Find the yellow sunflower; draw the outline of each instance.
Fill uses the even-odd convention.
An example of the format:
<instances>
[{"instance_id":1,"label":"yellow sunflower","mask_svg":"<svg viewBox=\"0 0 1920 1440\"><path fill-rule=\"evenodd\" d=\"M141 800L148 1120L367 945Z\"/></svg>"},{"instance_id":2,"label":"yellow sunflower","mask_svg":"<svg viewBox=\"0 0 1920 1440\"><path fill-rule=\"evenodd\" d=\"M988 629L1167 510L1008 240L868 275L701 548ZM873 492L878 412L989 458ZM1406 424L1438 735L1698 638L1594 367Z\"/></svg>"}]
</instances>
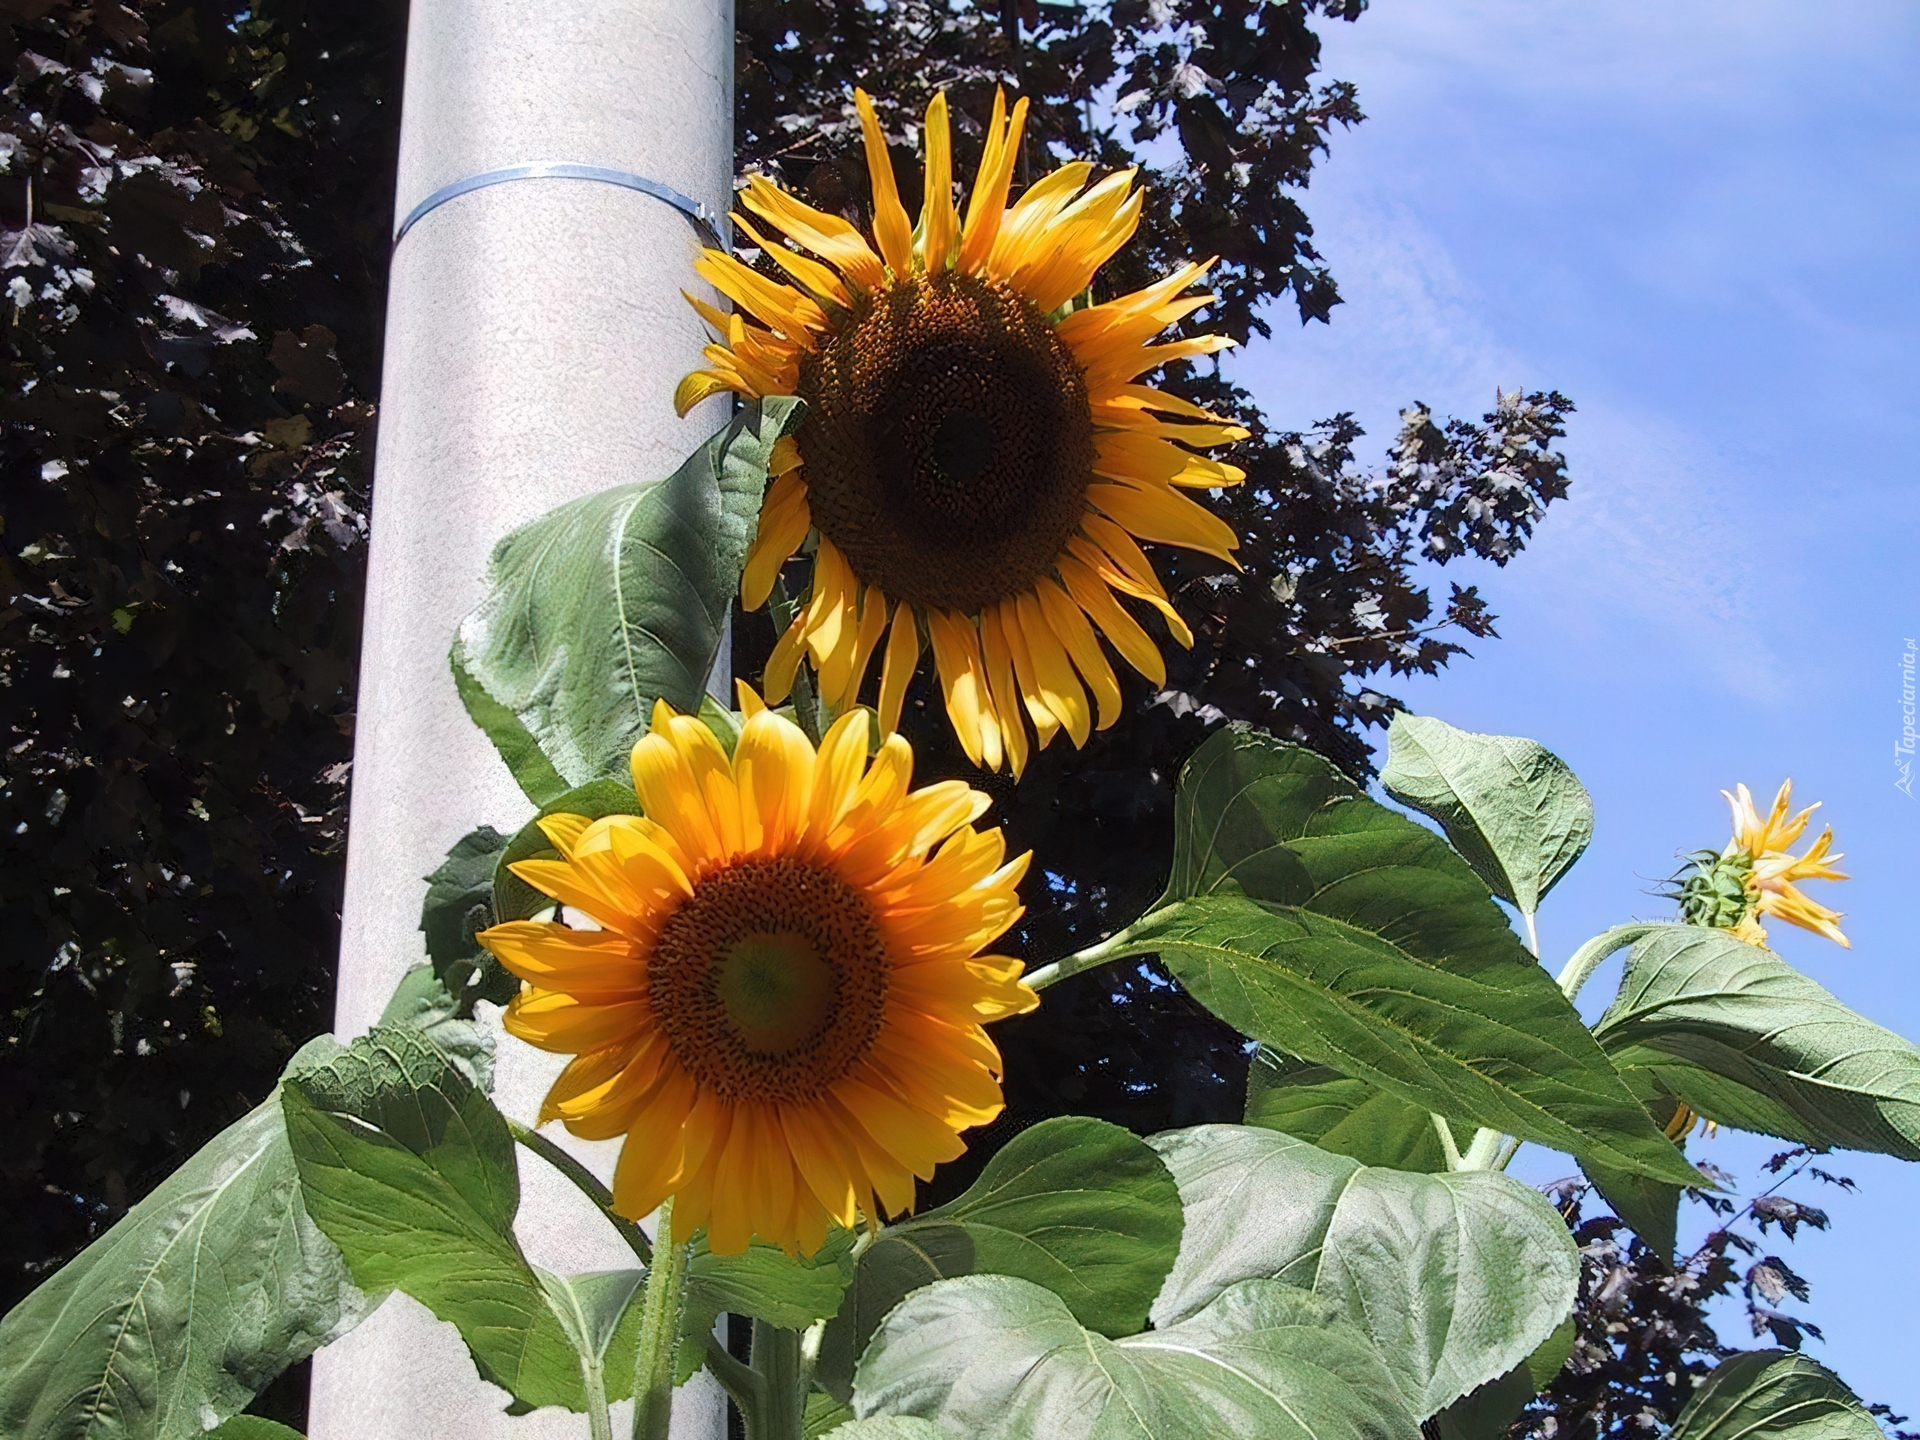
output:
<instances>
[{"instance_id":1,"label":"yellow sunflower","mask_svg":"<svg viewBox=\"0 0 1920 1440\"><path fill-rule=\"evenodd\" d=\"M1727 858L1743 857L1752 865L1744 883L1753 903L1747 916L1733 929L1744 939L1765 944L1765 933L1756 917L1767 914L1822 935L1849 949L1850 943L1837 925L1843 915L1814 902L1798 890L1794 882L1809 879L1844 880L1850 877L1832 867L1843 856L1828 854L1833 838L1828 826L1801 857L1787 852L1802 833L1817 804L1790 817L1791 779L1782 784L1769 815L1763 820L1746 785L1738 784L1734 793L1722 792L1732 810L1733 836L1722 855Z\"/></svg>"},{"instance_id":2,"label":"yellow sunflower","mask_svg":"<svg viewBox=\"0 0 1920 1440\"><path fill-rule=\"evenodd\" d=\"M947 100L937 94L926 112L924 205L917 229L910 225L869 96L856 90L874 196L873 244L846 219L813 209L756 176L740 196L744 209L812 255L772 242L741 215L735 223L794 283L775 282L721 251L707 250L696 270L747 314L725 314L689 297L721 338L676 393L681 412L714 393L799 394L809 407L797 439L782 444L740 590L747 609L765 604L783 564L818 533L811 589L765 672L768 699L785 698L804 652L819 673L822 697L838 712L855 704L876 651L883 651L877 705L884 730L893 731L926 634L959 743L975 764L1021 773L1029 753L1023 706L1042 748L1063 728L1077 746L1118 719L1121 690L1098 636L1157 686L1166 680L1160 650L1114 592L1157 607L1179 644L1193 641L1137 541L1184 546L1230 561L1239 541L1228 525L1182 492L1237 484L1245 473L1194 451L1246 438L1246 429L1137 380L1160 365L1229 347L1221 335L1147 343L1215 297L1186 293L1210 266L1191 263L1152 287L1100 304L1085 303L1094 272L1133 236L1142 206L1130 169L1093 183L1090 163L1066 163L1006 205L1028 105L996 98L980 169L963 222L954 202Z\"/></svg>"},{"instance_id":3,"label":"yellow sunflower","mask_svg":"<svg viewBox=\"0 0 1920 1440\"><path fill-rule=\"evenodd\" d=\"M855 710L831 727L817 753L800 730L741 687L744 724L731 758L704 723L656 705L651 732L632 751L632 775L645 817L552 815L539 823L561 858L518 862L513 873L599 928L529 920L496 925L478 937L526 985L505 1014L506 1029L539 1048L574 1056L543 1101L541 1124L557 1117L582 1138L625 1137L612 1186L618 1210L637 1219L673 1195L676 1232L707 1226L713 1251L737 1254L755 1235L793 1250L817 1251L831 1221L850 1227L910 1208L915 1180L963 1152L959 1131L992 1120L1002 1109L999 1054L981 1023L1034 1008L1018 959L979 954L1022 913L1016 889L1029 857L1006 861L1002 834L972 827L989 801L957 780L909 791L912 751L900 736L889 737L869 763L867 714Z\"/></svg>"}]
</instances>

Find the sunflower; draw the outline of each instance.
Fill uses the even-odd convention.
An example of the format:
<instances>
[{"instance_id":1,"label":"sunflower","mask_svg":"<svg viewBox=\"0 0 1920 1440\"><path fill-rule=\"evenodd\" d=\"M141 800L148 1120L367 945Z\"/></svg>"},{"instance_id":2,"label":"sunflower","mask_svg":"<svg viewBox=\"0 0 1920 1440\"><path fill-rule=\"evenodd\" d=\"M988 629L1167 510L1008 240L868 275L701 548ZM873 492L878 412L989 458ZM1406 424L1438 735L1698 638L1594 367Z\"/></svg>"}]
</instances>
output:
<instances>
[{"instance_id":1,"label":"sunflower","mask_svg":"<svg viewBox=\"0 0 1920 1440\"><path fill-rule=\"evenodd\" d=\"M809 406L799 436L781 446L740 590L747 609L766 603L782 566L817 532L811 592L776 646L765 675L769 700L785 698L804 653L819 673L821 696L838 712L855 704L877 650L881 655L877 705L884 731L893 731L926 634L958 741L974 764L1021 773L1030 751L1022 708L1041 748L1063 729L1077 746L1118 719L1121 691L1099 637L1157 686L1166 682L1160 649L1116 595L1156 607L1180 645L1193 640L1137 541L1183 546L1231 561L1239 540L1224 522L1182 492L1237 484L1245 472L1194 451L1247 438L1244 427L1137 381L1160 365L1229 347L1220 335L1147 343L1215 297L1187 293L1211 265L1189 264L1149 288L1095 305L1086 295L1095 271L1135 233L1142 203L1130 169L1094 182L1090 163L1066 163L1006 205L1028 106L996 97L978 177L963 221L954 202L947 100L936 94L926 113L924 209L911 228L870 98L855 91L874 197L873 244L847 220L809 207L758 176L741 193L743 208L801 249L772 242L743 215L735 224L793 283L776 282L721 251L707 250L695 269L746 313L724 314L688 296L720 337L676 392L680 411L717 392L800 395Z\"/></svg>"},{"instance_id":2,"label":"sunflower","mask_svg":"<svg viewBox=\"0 0 1920 1440\"><path fill-rule=\"evenodd\" d=\"M582 1138L624 1137L612 1187L618 1211L638 1219L673 1195L676 1229L706 1226L715 1253L739 1253L753 1236L812 1254L832 1221L848 1228L911 1208L915 1180L963 1152L959 1131L992 1120L1002 1109L999 1054L981 1023L1035 1007L1018 960L979 954L1022 913L1016 889L1029 857L1006 861L1002 834L972 827L989 800L956 780L910 791L911 747L893 735L869 761L869 717L855 710L830 727L817 753L801 731L741 686L744 724L731 757L704 723L660 703L631 760L642 816L547 815L539 824L561 858L517 862L514 873L597 928L534 920L499 924L478 937L526 985L505 1013L506 1030L540 1048L574 1056L543 1101L540 1124L558 1118Z\"/></svg>"},{"instance_id":3,"label":"sunflower","mask_svg":"<svg viewBox=\"0 0 1920 1440\"><path fill-rule=\"evenodd\" d=\"M1824 830L1803 855L1795 857L1787 849L1800 837L1817 803L1790 817L1791 779L1781 785L1769 815L1763 820L1746 785L1738 784L1734 793L1722 792L1732 810L1733 836L1722 853L1724 859L1744 861L1750 867L1743 880L1750 903L1747 913L1733 929L1744 939L1765 944L1765 933L1756 917L1766 914L1822 935L1849 949L1851 945L1837 925L1842 915L1809 899L1793 883L1806 879L1843 880L1850 877L1832 867L1843 856L1828 854L1833 839L1830 827Z\"/></svg>"}]
</instances>

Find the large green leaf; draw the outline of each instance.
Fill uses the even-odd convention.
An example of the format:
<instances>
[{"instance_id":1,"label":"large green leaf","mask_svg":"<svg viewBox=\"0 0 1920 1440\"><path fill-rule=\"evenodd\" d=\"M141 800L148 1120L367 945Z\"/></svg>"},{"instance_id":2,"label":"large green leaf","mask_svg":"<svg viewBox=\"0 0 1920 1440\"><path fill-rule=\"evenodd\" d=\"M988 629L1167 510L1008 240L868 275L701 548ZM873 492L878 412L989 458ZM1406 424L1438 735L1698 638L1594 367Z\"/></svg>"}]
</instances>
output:
<instances>
[{"instance_id":1,"label":"large green leaf","mask_svg":"<svg viewBox=\"0 0 1920 1440\"><path fill-rule=\"evenodd\" d=\"M230 1418L212 1430L204 1433L205 1440L305 1440L298 1431L276 1421L249 1415L239 1415Z\"/></svg>"},{"instance_id":2,"label":"large green leaf","mask_svg":"<svg viewBox=\"0 0 1920 1440\"><path fill-rule=\"evenodd\" d=\"M837 1440L951 1440L951 1432L933 1423L916 1417L881 1415L840 1425L829 1431L818 1432Z\"/></svg>"},{"instance_id":3,"label":"large green leaf","mask_svg":"<svg viewBox=\"0 0 1920 1440\"><path fill-rule=\"evenodd\" d=\"M1203 1311L1171 1327L1114 1340L1082 1328L1059 1295L1009 1275L979 1275L941 1282L911 1296L887 1317L859 1365L853 1407L858 1415L907 1414L929 1419L970 1440L1282 1440L1414 1440L1419 1432L1388 1371L1363 1335L1340 1317L1336 1306L1289 1285L1254 1279L1223 1293Z\"/></svg>"},{"instance_id":4,"label":"large green leaf","mask_svg":"<svg viewBox=\"0 0 1920 1440\"><path fill-rule=\"evenodd\" d=\"M1878 1424L1850 1389L1835 1374L1800 1353L1782 1350L1761 1350L1735 1354L1708 1375L1675 1422L1669 1440L1884 1440Z\"/></svg>"},{"instance_id":5,"label":"large green leaf","mask_svg":"<svg viewBox=\"0 0 1920 1440\"><path fill-rule=\"evenodd\" d=\"M1494 892L1530 917L1541 899L1583 853L1593 835L1593 808L1588 793L1564 762L1533 740L1463 731L1437 719L1400 712L1389 727L1389 758L1380 780L1390 796L1440 822L1452 844Z\"/></svg>"},{"instance_id":6,"label":"large green leaf","mask_svg":"<svg viewBox=\"0 0 1920 1440\"><path fill-rule=\"evenodd\" d=\"M1485 887L1438 835L1370 800L1320 756L1244 727L1228 727L1203 745L1184 770L1176 799L1175 858L1163 905L1114 941L1114 954L1159 954L1196 998L1242 1032L1280 1050L1369 1082L1408 1103L1678 1184L1698 1177L1650 1119L1558 987L1523 949Z\"/></svg>"},{"instance_id":7,"label":"large green leaf","mask_svg":"<svg viewBox=\"0 0 1920 1440\"><path fill-rule=\"evenodd\" d=\"M805 1258L791 1257L778 1247L755 1241L737 1255L713 1255L703 1233L695 1240L690 1258L675 1383L684 1383L704 1362L706 1340L722 1312L767 1321L784 1330L803 1330L838 1313L851 1277L850 1250L855 1237L845 1230L835 1229L818 1255Z\"/></svg>"},{"instance_id":8,"label":"large green leaf","mask_svg":"<svg viewBox=\"0 0 1920 1440\"><path fill-rule=\"evenodd\" d=\"M656 482L622 485L565 504L504 538L490 557L487 596L460 624L451 659L470 713L488 732L537 804L556 798L556 787L537 769L540 756L573 787L623 771L631 747L645 733L654 701L662 697L684 713L697 711L726 625L758 516L773 444L799 419L800 401L774 397L747 405L670 477Z\"/></svg>"},{"instance_id":9,"label":"large green leaf","mask_svg":"<svg viewBox=\"0 0 1920 1440\"><path fill-rule=\"evenodd\" d=\"M852 1382L853 1366L884 1316L909 1293L937 1280L986 1272L1020 1277L1058 1294L1077 1323L1110 1337L1138 1332L1178 1253L1183 1222L1180 1196L1174 1179L1150 1145L1118 1126L1088 1117L1056 1117L1024 1131L995 1155L968 1191L947 1204L886 1228L859 1258L853 1284L823 1343L818 1379L831 1392L844 1397Z\"/></svg>"},{"instance_id":10,"label":"large green leaf","mask_svg":"<svg viewBox=\"0 0 1920 1440\"><path fill-rule=\"evenodd\" d=\"M1231 1286L1251 1278L1274 1278L1307 1288L1336 1303L1372 1340L1417 1416L1425 1417L1526 1360L1571 1312L1578 1286L1579 1254L1559 1213L1538 1192L1491 1170L1425 1175L1363 1165L1286 1135L1246 1126L1213 1125L1161 1134L1151 1141L1178 1180L1187 1228L1178 1259L1151 1311L1154 1324L1163 1328L1193 1316Z\"/></svg>"},{"instance_id":11,"label":"large green leaf","mask_svg":"<svg viewBox=\"0 0 1920 1440\"><path fill-rule=\"evenodd\" d=\"M1431 1113L1385 1092L1370 1083L1262 1046L1249 1066L1244 1122L1291 1135L1325 1150L1352 1157L1364 1164L1423 1172L1446 1170L1449 1164Z\"/></svg>"},{"instance_id":12,"label":"large green leaf","mask_svg":"<svg viewBox=\"0 0 1920 1440\"><path fill-rule=\"evenodd\" d=\"M182 1440L239 1411L278 1373L357 1323L366 1307L338 1250L307 1216L276 1094L206 1144L92 1245L48 1279L0 1321L0 1434L30 1440ZM293 1066L311 1064L335 1045L329 1037L302 1048Z\"/></svg>"},{"instance_id":13,"label":"large green leaf","mask_svg":"<svg viewBox=\"0 0 1920 1440\"><path fill-rule=\"evenodd\" d=\"M1629 956L1620 992L1594 1032L1624 1071L1642 1070L1695 1111L1722 1124L1815 1145L1853 1148L1920 1160L1920 1047L1862 1017L1769 951L1713 929L1675 924L1641 939Z\"/></svg>"},{"instance_id":14,"label":"large green leaf","mask_svg":"<svg viewBox=\"0 0 1920 1440\"><path fill-rule=\"evenodd\" d=\"M525 1260L512 1232L520 1192L512 1139L500 1114L443 1051L406 1026L380 1025L325 1063L289 1078L281 1094L288 1134L310 1212L343 1253L362 1289L404 1291L459 1328L480 1373L527 1405L584 1408L582 1361L573 1332L604 1296L567 1297ZM623 1379L619 1365L608 1363L609 1381Z\"/></svg>"}]
</instances>

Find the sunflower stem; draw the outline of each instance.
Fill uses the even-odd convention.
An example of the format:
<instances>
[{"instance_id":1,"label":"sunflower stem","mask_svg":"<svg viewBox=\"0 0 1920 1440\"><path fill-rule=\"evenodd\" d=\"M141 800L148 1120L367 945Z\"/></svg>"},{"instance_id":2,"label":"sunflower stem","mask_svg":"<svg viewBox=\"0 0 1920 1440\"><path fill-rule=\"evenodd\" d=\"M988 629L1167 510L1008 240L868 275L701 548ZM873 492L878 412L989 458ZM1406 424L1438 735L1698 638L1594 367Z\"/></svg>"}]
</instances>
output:
<instances>
[{"instance_id":1,"label":"sunflower stem","mask_svg":"<svg viewBox=\"0 0 1920 1440\"><path fill-rule=\"evenodd\" d=\"M585 1391L590 1440L613 1440L612 1424L605 1393L604 1378L598 1367L594 1366L584 1371Z\"/></svg>"},{"instance_id":2,"label":"sunflower stem","mask_svg":"<svg viewBox=\"0 0 1920 1440\"><path fill-rule=\"evenodd\" d=\"M632 1440L669 1440L675 1363L686 1290L688 1247L674 1235L672 1224L673 1197L669 1196L659 1207L655 1247L655 1262L649 1267L635 1358Z\"/></svg>"},{"instance_id":3,"label":"sunflower stem","mask_svg":"<svg viewBox=\"0 0 1920 1440\"><path fill-rule=\"evenodd\" d=\"M1611 928L1582 945L1570 959L1558 978L1559 985L1570 1001L1574 999L1592 975L1607 958L1618 950L1634 944L1652 933L1669 928L1670 922L1635 922Z\"/></svg>"},{"instance_id":4,"label":"sunflower stem","mask_svg":"<svg viewBox=\"0 0 1920 1440\"><path fill-rule=\"evenodd\" d=\"M619 1214L615 1208L613 1194L589 1170L561 1147L532 1128L508 1117L504 1117L513 1140L543 1159L572 1183L601 1211L644 1265L652 1263L652 1248L644 1232L637 1223Z\"/></svg>"},{"instance_id":5,"label":"sunflower stem","mask_svg":"<svg viewBox=\"0 0 1920 1440\"><path fill-rule=\"evenodd\" d=\"M1148 913L1104 940L1033 971L1024 977L1024 983L1036 992L1099 965L1136 953L1130 949L1134 936L1174 910L1176 906L1166 906Z\"/></svg>"},{"instance_id":6,"label":"sunflower stem","mask_svg":"<svg viewBox=\"0 0 1920 1440\"><path fill-rule=\"evenodd\" d=\"M764 1434L767 1389L765 1379L749 1365L735 1358L715 1335L708 1334L705 1343L706 1366L740 1411L747 1435L756 1440Z\"/></svg>"},{"instance_id":7,"label":"sunflower stem","mask_svg":"<svg viewBox=\"0 0 1920 1440\"><path fill-rule=\"evenodd\" d=\"M755 1319L753 1325L752 1357L754 1370L765 1380L766 1399L762 1434L765 1440L803 1440L805 1396L801 1384L801 1336L799 1332L781 1329L764 1320Z\"/></svg>"}]
</instances>

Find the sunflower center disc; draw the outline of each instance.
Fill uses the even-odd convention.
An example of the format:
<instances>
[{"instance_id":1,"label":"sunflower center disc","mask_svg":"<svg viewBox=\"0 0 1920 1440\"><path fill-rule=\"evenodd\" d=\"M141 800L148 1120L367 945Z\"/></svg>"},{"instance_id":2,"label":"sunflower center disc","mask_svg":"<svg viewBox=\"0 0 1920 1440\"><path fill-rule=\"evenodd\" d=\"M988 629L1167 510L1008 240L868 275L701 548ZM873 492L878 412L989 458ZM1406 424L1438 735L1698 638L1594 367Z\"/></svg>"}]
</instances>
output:
<instances>
[{"instance_id":1,"label":"sunflower center disc","mask_svg":"<svg viewBox=\"0 0 1920 1440\"><path fill-rule=\"evenodd\" d=\"M915 605L969 613L1026 589L1050 567L1080 522L1093 459L1092 428L1084 374L1071 352L1032 304L1003 283L971 277L918 275L878 295L862 295L842 324L802 361L799 390L809 407L799 440L805 465L809 507L818 528L843 553L858 579Z\"/></svg>"},{"instance_id":2,"label":"sunflower center disc","mask_svg":"<svg viewBox=\"0 0 1920 1440\"><path fill-rule=\"evenodd\" d=\"M807 1100L825 1092L866 1054L881 1029L890 965L871 908L860 894L827 869L790 858L739 861L700 880L693 895L662 926L648 972L649 1000L677 1059L694 1077L730 1101Z\"/></svg>"}]
</instances>

